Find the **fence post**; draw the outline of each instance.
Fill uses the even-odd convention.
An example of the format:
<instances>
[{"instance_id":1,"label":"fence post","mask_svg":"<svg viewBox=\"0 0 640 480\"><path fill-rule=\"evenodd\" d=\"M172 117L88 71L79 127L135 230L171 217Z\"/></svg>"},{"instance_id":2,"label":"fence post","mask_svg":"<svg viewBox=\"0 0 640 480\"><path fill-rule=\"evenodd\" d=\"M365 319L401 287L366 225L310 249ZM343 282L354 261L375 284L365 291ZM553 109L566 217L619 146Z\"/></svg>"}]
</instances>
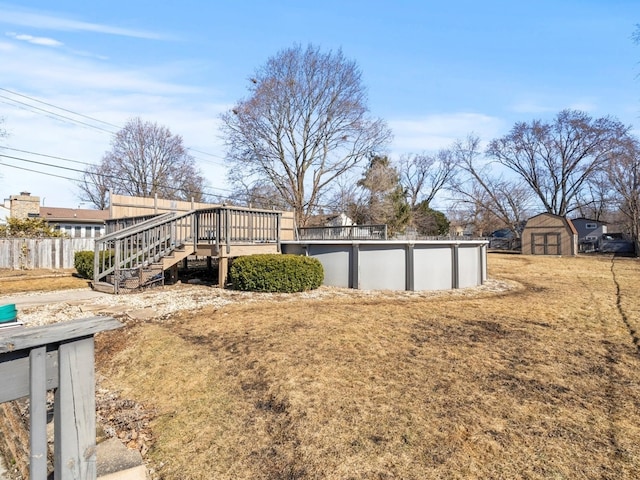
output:
<instances>
[{"instance_id":1,"label":"fence post","mask_svg":"<svg viewBox=\"0 0 640 480\"><path fill-rule=\"evenodd\" d=\"M94 336L87 337L61 344L59 348L59 385L55 395L54 413L55 459L55 480L79 480L96 478L95 419Z\"/></svg>"},{"instance_id":2,"label":"fence post","mask_svg":"<svg viewBox=\"0 0 640 480\"><path fill-rule=\"evenodd\" d=\"M48 389L56 389L54 409L54 475L56 480L96 480L96 470L94 338L95 333L122 327L119 321L109 317L92 317L40 327L11 329L0 338L0 384L4 386L0 391L0 402L11 401L28 395L30 399L30 478L38 480L47 478L46 393Z\"/></svg>"}]
</instances>

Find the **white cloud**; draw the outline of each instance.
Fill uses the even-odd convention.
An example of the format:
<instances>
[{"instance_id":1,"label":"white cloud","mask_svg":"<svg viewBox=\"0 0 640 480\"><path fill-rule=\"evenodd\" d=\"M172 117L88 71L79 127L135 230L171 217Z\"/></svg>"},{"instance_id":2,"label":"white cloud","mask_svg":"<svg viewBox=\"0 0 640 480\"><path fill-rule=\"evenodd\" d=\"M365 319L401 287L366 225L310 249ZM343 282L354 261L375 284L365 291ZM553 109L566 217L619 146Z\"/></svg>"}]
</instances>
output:
<instances>
[{"instance_id":1,"label":"white cloud","mask_svg":"<svg viewBox=\"0 0 640 480\"><path fill-rule=\"evenodd\" d=\"M541 115L546 117L553 116L562 110L567 109L579 110L586 112L593 112L599 110L596 101L592 98L580 98L572 100L568 102L565 98L547 98L546 100L532 99L526 99L515 103L511 105L510 110L516 113L540 116Z\"/></svg>"},{"instance_id":2,"label":"white cloud","mask_svg":"<svg viewBox=\"0 0 640 480\"><path fill-rule=\"evenodd\" d=\"M55 47L59 47L64 45L63 43L57 40L51 38L45 37L35 37L31 35L25 34L18 34L14 32L8 32L6 35L17 40L27 42L33 44L42 46Z\"/></svg>"},{"instance_id":3,"label":"white cloud","mask_svg":"<svg viewBox=\"0 0 640 480\"><path fill-rule=\"evenodd\" d=\"M33 28L63 31L80 31L155 40L169 39L169 36L143 30L128 29L70 19L48 14L18 8L14 6L0 4L0 23Z\"/></svg>"},{"instance_id":4,"label":"white cloud","mask_svg":"<svg viewBox=\"0 0 640 480\"><path fill-rule=\"evenodd\" d=\"M462 139L471 133L478 135L482 139L492 138L501 134L504 124L500 119L486 115L475 113L460 112L458 113L436 114L414 119L398 119L388 122L394 133L392 148L394 153L416 153L424 151L433 151L450 147L455 140Z\"/></svg>"},{"instance_id":5,"label":"white cloud","mask_svg":"<svg viewBox=\"0 0 640 480\"><path fill-rule=\"evenodd\" d=\"M510 110L516 113L529 114L556 113L558 110L555 106L544 105L532 100L526 100L513 104L510 108Z\"/></svg>"}]
</instances>

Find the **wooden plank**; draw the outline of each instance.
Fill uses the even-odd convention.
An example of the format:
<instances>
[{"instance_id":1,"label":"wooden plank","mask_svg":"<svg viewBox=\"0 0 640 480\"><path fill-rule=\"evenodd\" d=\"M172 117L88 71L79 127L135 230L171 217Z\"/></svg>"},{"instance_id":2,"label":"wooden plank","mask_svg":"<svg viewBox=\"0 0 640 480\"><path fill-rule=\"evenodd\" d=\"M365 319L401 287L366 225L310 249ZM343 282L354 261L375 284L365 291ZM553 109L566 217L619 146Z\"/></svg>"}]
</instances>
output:
<instances>
[{"instance_id":1,"label":"wooden plank","mask_svg":"<svg viewBox=\"0 0 640 480\"><path fill-rule=\"evenodd\" d=\"M0 336L0 353L12 352L36 347L82 337L93 335L99 332L120 328L123 324L111 317L101 317L98 316L73 320L67 322L17 330L10 332L4 336Z\"/></svg>"},{"instance_id":2,"label":"wooden plank","mask_svg":"<svg viewBox=\"0 0 640 480\"><path fill-rule=\"evenodd\" d=\"M46 405L47 383L47 364L46 345L30 350L30 412L29 416L30 426L30 478L37 479L44 479L47 475L47 409Z\"/></svg>"},{"instance_id":3,"label":"wooden plank","mask_svg":"<svg viewBox=\"0 0 640 480\"><path fill-rule=\"evenodd\" d=\"M30 395L30 389L29 373L30 365L29 350L22 350L17 352L5 353L0 356L0 380L2 383L2 388L0 388L0 403L14 400ZM51 389L56 388L58 384L58 355L57 350L46 352L46 388Z\"/></svg>"},{"instance_id":4,"label":"wooden plank","mask_svg":"<svg viewBox=\"0 0 640 480\"><path fill-rule=\"evenodd\" d=\"M96 480L95 389L94 356L94 338L93 336L60 344L59 352L59 386L56 391L54 409L55 463L55 480Z\"/></svg>"}]
</instances>

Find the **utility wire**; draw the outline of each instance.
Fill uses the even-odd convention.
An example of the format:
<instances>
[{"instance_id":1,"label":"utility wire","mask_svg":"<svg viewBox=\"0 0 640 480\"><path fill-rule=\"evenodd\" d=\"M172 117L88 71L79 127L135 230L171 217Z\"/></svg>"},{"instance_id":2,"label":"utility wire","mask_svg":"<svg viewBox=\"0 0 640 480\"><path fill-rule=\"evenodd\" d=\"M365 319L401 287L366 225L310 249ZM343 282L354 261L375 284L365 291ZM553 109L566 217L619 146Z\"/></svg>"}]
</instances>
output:
<instances>
[{"instance_id":1,"label":"utility wire","mask_svg":"<svg viewBox=\"0 0 640 480\"><path fill-rule=\"evenodd\" d=\"M52 118L51 115L58 117L69 122L75 123L107 133L114 136L122 127L106 121L49 103L27 95L16 92L6 88L0 87L0 91L2 91L25 99L34 102L95 122L114 128L116 131L89 124L70 117L23 102L17 100L0 94L0 98L2 98L31 109L32 113L43 114ZM193 148L187 147L188 150L207 156L224 160L223 156L217 155ZM204 162L224 166L224 164L210 160L206 160L193 156ZM0 101L8 105L13 105L10 103L4 102Z\"/></svg>"},{"instance_id":2,"label":"utility wire","mask_svg":"<svg viewBox=\"0 0 640 480\"><path fill-rule=\"evenodd\" d=\"M40 111L46 113L47 115L51 115L91 128L111 134L115 134L115 132L78 120L74 119L70 117L53 112L36 106L31 105L27 103L19 101L3 95L0 95L0 98L28 107L30 109Z\"/></svg>"},{"instance_id":3,"label":"utility wire","mask_svg":"<svg viewBox=\"0 0 640 480\"><path fill-rule=\"evenodd\" d=\"M105 125L119 129L122 128L117 125L83 114L51 104L35 98L4 88L0 87L0 91L3 91L29 100L35 102L78 116L90 120L101 123Z\"/></svg>"},{"instance_id":4,"label":"utility wire","mask_svg":"<svg viewBox=\"0 0 640 480\"><path fill-rule=\"evenodd\" d=\"M19 149L8 147L0 147L0 150L9 150L22 153L54 159L88 166L94 166L94 164L87 162L83 162L78 160L74 160L62 157L51 155L34 152L26 150Z\"/></svg>"},{"instance_id":5,"label":"utility wire","mask_svg":"<svg viewBox=\"0 0 640 480\"><path fill-rule=\"evenodd\" d=\"M79 169L37 161L32 159L28 159L9 155L0 155L1 159L3 157L12 160L21 161L58 169L85 174L88 171ZM54 176L58 178L66 179L75 182L83 182L80 179L51 174L47 172L36 170L5 163L2 163L3 166L8 166L14 168L41 174ZM226 196L212 191L215 190L232 192L231 190L217 187L211 187L197 193L223 198ZM118 176L95 172L88 172L91 174L102 178L120 181L121 177ZM159 185L159 187L170 189L174 188L173 186L162 184Z\"/></svg>"}]
</instances>

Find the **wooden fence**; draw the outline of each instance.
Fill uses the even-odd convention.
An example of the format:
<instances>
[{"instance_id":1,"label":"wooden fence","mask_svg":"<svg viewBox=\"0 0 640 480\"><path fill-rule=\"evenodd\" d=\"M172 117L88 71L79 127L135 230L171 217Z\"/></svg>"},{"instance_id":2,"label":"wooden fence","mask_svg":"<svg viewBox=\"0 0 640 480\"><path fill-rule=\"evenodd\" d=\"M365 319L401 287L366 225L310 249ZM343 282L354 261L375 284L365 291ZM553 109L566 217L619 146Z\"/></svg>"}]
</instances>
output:
<instances>
[{"instance_id":1,"label":"wooden fence","mask_svg":"<svg viewBox=\"0 0 640 480\"><path fill-rule=\"evenodd\" d=\"M121 327L121 323L111 317L93 317L45 326L30 328L10 327L0 338L0 404L28 396L30 401L29 415L30 433L29 478L33 480L44 480L48 477L47 452L47 391L55 389L54 412L54 479L59 480L92 480L96 478L95 380L94 365L94 337L96 333Z\"/></svg>"},{"instance_id":2,"label":"wooden fence","mask_svg":"<svg viewBox=\"0 0 640 480\"><path fill-rule=\"evenodd\" d=\"M39 239L27 238L0 238L0 268L7 269L65 269L74 267L74 252L86 250L94 251L95 245L93 238L43 238Z\"/></svg>"}]
</instances>

